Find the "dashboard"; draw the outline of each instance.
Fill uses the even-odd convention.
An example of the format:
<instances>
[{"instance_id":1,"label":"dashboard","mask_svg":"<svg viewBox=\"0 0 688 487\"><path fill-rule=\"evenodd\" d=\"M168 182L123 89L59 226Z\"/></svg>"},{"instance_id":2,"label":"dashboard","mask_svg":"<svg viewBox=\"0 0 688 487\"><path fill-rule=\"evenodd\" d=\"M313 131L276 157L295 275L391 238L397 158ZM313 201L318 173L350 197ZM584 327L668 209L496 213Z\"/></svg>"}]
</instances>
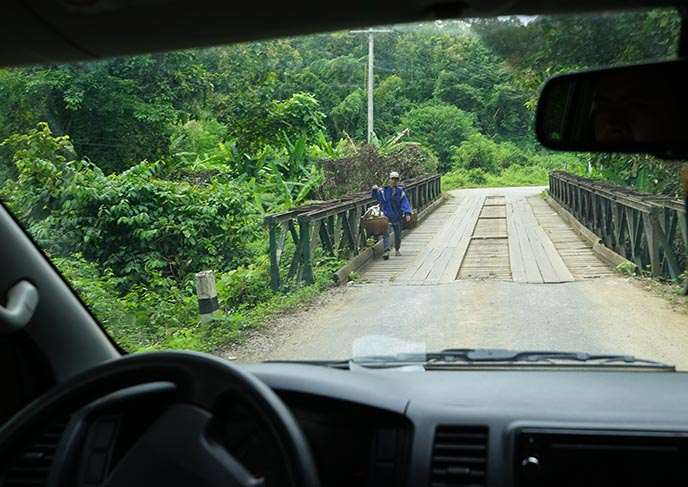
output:
<instances>
[{"instance_id":1,"label":"dashboard","mask_svg":"<svg viewBox=\"0 0 688 487\"><path fill-rule=\"evenodd\" d=\"M271 387L293 413L312 452L323 487L366 486L478 487L483 486L610 486L685 485L688 480L688 375L674 372L583 370L448 370L426 371L418 367L368 369L352 366L351 370L293 363L266 363L242 367ZM45 426L40 436L27 440L27 446L0 476L0 486L41 485L107 485L106 477L146 429L176 397L174 384L160 382L126 388L71 414L89 426L66 435L70 419L66 417ZM217 402L209 438L221 444L266 487L281 486L287 467L269 426L231 393ZM66 458L66 443L82 442L82 459ZM52 465L73 464L73 470L61 469L58 478Z\"/></svg>"},{"instance_id":2,"label":"dashboard","mask_svg":"<svg viewBox=\"0 0 688 487\"><path fill-rule=\"evenodd\" d=\"M682 373L587 370L493 370L425 371L417 368L340 370L296 364L268 363L246 367L276 391L293 411L311 443L314 434L304 422L304 408L326 414L337 401L359 411L355 418L362 418L363 432L350 428L330 429L331 442L343 441L353 447L360 439L358 463L368 456L370 466L379 459L379 440L370 440L381 431L396 430L394 455L396 468L370 482L370 476L355 484L351 477L339 483L328 482L331 465L318 462L324 485L384 485L446 487L455 486L610 486L685 485L688 480L688 376ZM312 445L317 453L321 444Z\"/></svg>"}]
</instances>

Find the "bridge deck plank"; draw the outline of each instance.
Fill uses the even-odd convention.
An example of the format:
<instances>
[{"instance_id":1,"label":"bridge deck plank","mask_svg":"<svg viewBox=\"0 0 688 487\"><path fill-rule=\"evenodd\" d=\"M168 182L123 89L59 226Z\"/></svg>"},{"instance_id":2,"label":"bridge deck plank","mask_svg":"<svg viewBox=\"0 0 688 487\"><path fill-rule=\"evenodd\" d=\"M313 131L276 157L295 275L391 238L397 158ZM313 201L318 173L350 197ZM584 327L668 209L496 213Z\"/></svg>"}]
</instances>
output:
<instances>
[{"instance_id":1,"label":"bridge deck plank","mask_svg":"<svg viewBox=\"0 0 688 487\"><path fill-rule=\"evenodd\" d=\"M390 260L386 261L382 259L375 259L362 270L361 277L366 280L380 282L400 281L407 282L423 282L427 284L426 280L413 277L411 273L419 271L417 263L422 262L429 254L428 243L435 238L445 228L447 221L453 217L464 202L464 198L458 197L449 200L437 209L416 228L408 232L402 241L402 256L396 258L392 249Z\"/></svg>"},{"instance_id":2,"label":"bridge deck plank","mask_svg":"<svg viewBox=\"0 0 688 487\"><path fill-rule=\"evenodd\" d=\"M528 201L524 199L508 202L511 209L509 221L510 237L513 230L517 239L526 272L526 282L536 282L551 283L570 282L575 280L552 242L539 224ZM511 256L518 258L517 254ZM537 273L534 271L537 266Z\"/></svg>"},{"instance_id":3,"label":"bridge deck plank","mask_svg":"<svg viewBox=\"0 0 688 487\"><path fill-rule=\"evenodd\" d=\"M472 244L472 240L478 230L480 223L481 213L486 199L483 198L474 200L474 205L470 210L469 216L470 218L466 223L466 227L454 250L450 264L443 276L443 282L449 282L461 278L461 272L464 267L475 265L475 262L468 262L467 258L471 250Z\"/></svg>"},{"instance_id":4,"label":"bridge deck plank","mask_svg":"<svg viewBox=\"0 0 688 487\"><path fill-rule=\"evenodd\" d=\"M595 254L589 244L583 241L580 237L563 218L556 213L548 204L539 197L530 197L529 202L538 221L554 245L571 272L576 279L589 279L605 277L614 275L615 271Z\"/></svg>"},{"instance_id":5,"label":"bridge deck plank","mask_svg":"<svg viewBox=\"0 0 688 487\"><path fill-rule=\"evenodd\" d=\"M477 198L472 198L466 208L466 213L453 236L455 245L448 244L447 252L452 254L447 264L440 274L440 282L450 282L456 279L469 247L473 233L483 205L486 197L479 197Z\"/></svg>"},{"instance_id":6,"label":"bridge deck plank","mask_svg":"<svg viewBox=\"0 0 688 487\"><path fill-rule=\"evenodd\" d=\"M498 197L473 195L469 193L445 203L416 228L403 237L401 257L392 256L388 262L377 258L360 273L366 279L376 281L389 281L395 284L425 285L451 282L460 278L495 278L527 283L563 283L577 279L608 275L610 269L598 259L590 259L589 250L578 237L574 238L569 235L571 231L565 222L549 222L543 226L542 211L538 204L548 205L538 197L525 198L516 194ZM500 215L506 215L506 221L499 222Z\"/></svg>"},{"instance_id":7,"label":"bridge deck plank","mask_svg":"<svg viewBox=\"0 0 688 487\"><path fill-rule=\"evenodd\" d=\"M431 238L426 247L413 265L405 273L400 276L400 280L408 281L429 280L453 280L457 273L460 263L453 262L464 255L455 256L462 244L462 240L470 240L470 233L480 210L481 202L473 198L467 198L460 207L456 207L451 215L446 216L441 229Z\"/></svg>"},{"instance_id":8,"label":"bridge deck plank","mask_svg":"<svg viewBox=\"0 0 688 487\"><path fill-rule=\"evenodd\" d=\"M481 208L483 198L467 198L464 205L456 210L454 214L446 220L442 230L428 243L427 258L423 261L418 261L414 268L410 269L409 275L401 277L411 280L426 279L438 280L442 282L451 281L455 279L469 243L471 234Z\"/></svg>"},{"instance_id":9,"label":"bridge deck plank","mask_svg":"<svg viewBox=\"0 0 688 487\"><path fill-rule=\"evenodd\" d=\"M517 207L512 200L507 203L507 218L509 250L512 274L512 279L517 282L536 283L542 283L544 280L537 265L532 247L528 239L525 229L521 227L522 219L519 219L519 212Z\"/></svg>"}]
</instances>

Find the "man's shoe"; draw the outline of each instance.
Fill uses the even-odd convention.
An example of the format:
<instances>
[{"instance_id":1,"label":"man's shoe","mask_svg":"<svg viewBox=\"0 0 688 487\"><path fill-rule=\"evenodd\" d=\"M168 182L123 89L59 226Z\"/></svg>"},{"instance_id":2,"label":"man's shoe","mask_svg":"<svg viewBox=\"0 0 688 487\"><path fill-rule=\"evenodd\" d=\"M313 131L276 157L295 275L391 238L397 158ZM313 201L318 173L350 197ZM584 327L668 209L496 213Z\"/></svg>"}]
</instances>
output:
<instances>
[{"instance_id":1,"label":"man's shoe","mask_svg":"<svg viewBox=\"0 0 688 487\"><path fill-rule=\"evenodd\" d=\"M389 250L385 250L383 254L383 258L384 260L388 260L389 258Z\"/></svg>"},{"instance_id":2,"label":"man's shoe","mask_svg":"<svg viewBox=\"0 0 688 487\"><path fill-rule=\"evenodd\" d=\"M397 256L397 257L402 255L400 251L398 249L396 250L395 251L395 256Z\"/></svg>"}]
</instances>

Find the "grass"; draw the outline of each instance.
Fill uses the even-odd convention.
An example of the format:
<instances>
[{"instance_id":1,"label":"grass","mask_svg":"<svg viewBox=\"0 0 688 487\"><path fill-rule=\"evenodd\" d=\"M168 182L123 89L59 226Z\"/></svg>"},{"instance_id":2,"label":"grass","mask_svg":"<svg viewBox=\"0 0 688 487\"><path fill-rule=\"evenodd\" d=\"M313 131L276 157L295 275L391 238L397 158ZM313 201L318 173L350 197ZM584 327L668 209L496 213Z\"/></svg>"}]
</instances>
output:
<instances>
[{"instance_id":1,"label":"grass","mask_svg":"<svg viewBox=\"0 0 688 487\"><path fill-rule=\"evenodd\" d=\"M618 272L624 275L635 275L636 273L636 265L631 262L623 262L617 266L616 269Z\"/></svg>"},{"instance_id":2,"label":"grass","mask_svg":"<svg viewBox=\"0 0 688 487\"><path fill-rule=\"evenodd\" d=\"M271 317L293 312L299 308L310 303L320 296L322 292L332 286L317 283L311 286L303 286L284 294L277 294L267 301L259 304L252 308L231 312L221 310L214 313L210 321L205 324L196 324L186 327L178 328L161 343L153 347L141 348L135 351L170 349L181 349L212 353L229 343L239 343L251 330L263 327L270 321Z\"/></svg>"},{"instance_id":3,"label":"grass","mask_svg":"<svg viewBox=\"0 0 688 487\"><path fill-rule=\"evenodd\" d=\"M181 349L212 353L229 343L241 341L248 331L265 325L272 317L287 313L314 300L324 291L334 285L332 278L333 272L347 262L330 259L321 261L314 269L316 283L310 286L290 284L291 288L284 292L273 295L269 287L269 269L265 263L254 268L243 268L216 276L218 293L221 309L215 312L208 321L202 323L198 311L198 304L194 290L188 287L163 286L168 280L158 279L157 285L135 287L125 296L119 296L109 279L99 278L87 262L62 259L58 261L66 275L72 279L78 291L111 336L128 352L174 349Z\"/></svg>"},{"instance_id":4,"label":"grass","mask_svg":"<svg viewBox=\"0 0 688 487\"><path fill-rule=\"evenodd\" d=\"M688 296L683 296L683 286L676 284L659 282L650 278L638 278L647 281L651 281L651 285L655 293L668 301L672 306L675 309L688 314Z\"/></svg>"}]
</instances>

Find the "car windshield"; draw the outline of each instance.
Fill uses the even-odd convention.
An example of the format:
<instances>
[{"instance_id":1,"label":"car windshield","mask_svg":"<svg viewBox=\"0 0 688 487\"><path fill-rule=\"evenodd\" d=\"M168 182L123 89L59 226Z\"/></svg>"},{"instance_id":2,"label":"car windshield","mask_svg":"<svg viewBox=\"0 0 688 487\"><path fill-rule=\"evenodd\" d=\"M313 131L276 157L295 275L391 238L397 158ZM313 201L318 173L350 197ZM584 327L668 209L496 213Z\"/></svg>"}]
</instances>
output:
<instances>
[{"instance_id":1,"label":"car windshield","mask_svg":"<svg viewBox=\"0 0 688 487\"><path fill-rule=\"evenodd\" d=\"M20 67L0 70L0 193L2 200L69 283L116 343L127 352L181 348L209 352L240 362L299 360L368 364L468 364L503 363L649 364L632 357L688 367L688 305L682 293L686 275L686 223L680 179L681 163L646 155L549 152L537 143L533 128L539 88L548 77L581 69L676 58L681 17L672 9L609 14L468 19L385 26L192 50L70 64Z\"/></svg>"}]
</instances>

